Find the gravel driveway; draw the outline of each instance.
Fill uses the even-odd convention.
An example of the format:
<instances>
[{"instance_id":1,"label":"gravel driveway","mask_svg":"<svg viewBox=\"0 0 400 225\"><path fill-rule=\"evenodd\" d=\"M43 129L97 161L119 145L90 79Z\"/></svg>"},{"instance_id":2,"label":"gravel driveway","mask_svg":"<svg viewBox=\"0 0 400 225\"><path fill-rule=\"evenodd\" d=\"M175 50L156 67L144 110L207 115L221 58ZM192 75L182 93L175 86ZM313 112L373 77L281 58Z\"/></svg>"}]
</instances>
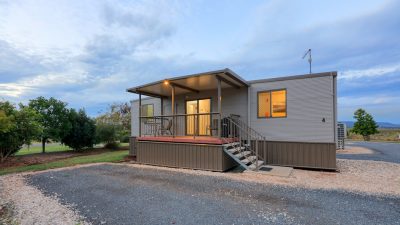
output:
<instances>
[{"instance_id":1,"label":"gravel driveway","mask_svg":"<svg viewBox=\"0 0 400 225\"><path fill-rule=\"evenodd\" d=\"M276 185L260 184L232 180L221 177L196 175L171 171L147 168L143 169L122 165L96 165L92 166L58 171L52 171L27 176L28 182L42 190L47 195L57 194L61 202L73 205L88 221L94 224L264 224L268 223L281 224L400 224L400 197L387 197L357 194L348 192L285 187Z\"/></svg>"},{"instance_id":2,"label":"gravel driveway","mask_svg":"<svg viewBox=\"0 0 400 225\"><path fill-rule=\"evenodd\" d=\"M349 141L345 143L348 146L355 146L364 147L372 150L374 154L337 154L337 158L344 159L365 160L382 161L396 163L400 163L400 143L395 143L373 142L357 142Z\"/></svg>"}]
</instances>

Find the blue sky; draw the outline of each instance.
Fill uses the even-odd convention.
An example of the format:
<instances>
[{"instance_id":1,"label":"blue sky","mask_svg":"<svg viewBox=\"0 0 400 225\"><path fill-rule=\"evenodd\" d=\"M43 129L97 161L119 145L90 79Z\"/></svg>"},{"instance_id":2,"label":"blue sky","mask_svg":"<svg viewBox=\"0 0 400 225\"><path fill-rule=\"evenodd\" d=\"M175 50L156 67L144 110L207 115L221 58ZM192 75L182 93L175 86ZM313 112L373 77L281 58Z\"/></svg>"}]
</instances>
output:
<instances>
[{"instance_id":1,"label":"blue sky","mask_svg":"<svg viewBox=\"0 0 400 225\"><path fill-rule=\"evenodd\" d=\"M313 72L338 71L338 94L339 120L351 120L355 109L362 107L374 115L377 121L400 123L400 3L395 1L214 1L195 0L191 1L74 1L70 0L46 1L0 0L0 99L26 103L30 99L38 96L55 97L68 102L70 107L85 108L90 115L95 116L113 102L129 101L137 96L125 92L126 88L168 77L224 68L230 68L248 80L308 73L308 63L300 58L309 47L313 49Z\"/></svg>"}]
</instances>

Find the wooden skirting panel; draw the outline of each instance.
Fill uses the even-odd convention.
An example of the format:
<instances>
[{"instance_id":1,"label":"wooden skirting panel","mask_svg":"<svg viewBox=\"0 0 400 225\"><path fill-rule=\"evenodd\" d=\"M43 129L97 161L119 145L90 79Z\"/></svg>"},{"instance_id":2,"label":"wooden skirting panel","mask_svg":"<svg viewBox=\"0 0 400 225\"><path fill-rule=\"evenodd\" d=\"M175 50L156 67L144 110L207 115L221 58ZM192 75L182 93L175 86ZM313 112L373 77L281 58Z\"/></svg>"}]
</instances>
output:
<instances>
[{"instance_id":1,"label":"wooden skirting panel","mask_svg":"<svg viewBox=\"0 0 400 225\"><path fill-rule=\"evenodd\" d=\"M215 171L225 171L235 166L236 162L227 155L223 150L223 145L217 145L196 144L186 143L173 143L161 142L141 141L137 141L136 151L137 155L137 160L139 163L171 167L185 168L206 170Z\"/></svg>"},{"instance_id":2,"label":"wooden skirting panel","mask_svg":"<svg viewBox=\"0 0 400 225\"><path fill-rule=\"evenodd\" d=\"M311 168L332 170L336 170L336 148L335 143L311 143L297 142L259 141L259 152L262 157L266 160L268 165L275 165L296 167Z\"/></svg>"}]
</instances>

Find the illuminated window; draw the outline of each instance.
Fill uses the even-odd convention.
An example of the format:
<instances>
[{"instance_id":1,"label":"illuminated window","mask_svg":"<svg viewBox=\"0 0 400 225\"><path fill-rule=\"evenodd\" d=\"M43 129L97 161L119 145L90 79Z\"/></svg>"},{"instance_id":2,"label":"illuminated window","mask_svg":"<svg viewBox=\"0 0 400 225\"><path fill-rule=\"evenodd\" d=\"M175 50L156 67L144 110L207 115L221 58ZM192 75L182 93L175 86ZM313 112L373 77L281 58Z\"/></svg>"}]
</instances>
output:
<instances>
[{"instance_id":1,"label":"illuminated window","mask_svg":"<svg viewBox=\"0 0 400 225\"><path fill-rule=\"evenodd\" d=\"M154 105L152 104L144 104L146 105L142 105L142 109L141 116L144 117L153 117L154 115ZM152 119L150 118L145 118L144 121L147 122L152 121Z\"/></svg>"},{"instance_id":2,"label":"illuminated window","mask_svg":"<svg viewBox=\"0 0 400 225\"><path fill-rule=\"evenodd\" d=\"M286 90L275 90L273 91L267 91L259 92L258 95L258 117L261 118L273 118L286 117L287 113L286 98Z\"/></svg>"}]
</instances>

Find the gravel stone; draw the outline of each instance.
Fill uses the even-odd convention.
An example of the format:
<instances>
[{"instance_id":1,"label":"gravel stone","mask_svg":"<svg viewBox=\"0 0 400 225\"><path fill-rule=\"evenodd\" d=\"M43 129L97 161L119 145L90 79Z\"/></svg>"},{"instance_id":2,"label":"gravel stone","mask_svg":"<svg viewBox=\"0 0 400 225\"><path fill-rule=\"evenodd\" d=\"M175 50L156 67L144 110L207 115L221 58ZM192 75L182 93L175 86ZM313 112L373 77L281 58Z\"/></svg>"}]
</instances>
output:
<instances>
[{"instance_id":1,"label":"gravel stone","mask_svg":"<svg viewBox=\"0 0 400 225\"><path fill-rule=\"evenodd\" d=\"M376 190L366 188L369 192L344 185L344 181L350 182L349 177L355 177L361 171L355 168L353 161L341 160L339 164L343 174L348 177L341 177L339 173L329 173L327 180L322 175L328 172L308 171L303 172L296 169L290 178L280 178L252 173L220 173L179 169L163 168L139 165L129 165L101 164L65 170L50 171L27 175L28 182L32 185L39 188L47 196L57 195L60 201L64 204L71 205L92 224L266 224L270 223L275 224L400 224L400 195L395 195L389 190L378 195L374 194ZM299 180L305 179L304 183L320 179L327 185L306 185ZM379 168L386 165L374 165ZM337 189L338 186L347 188ZM371 185L374 181L368 180Z\"/></svg>"}]
</instances>

